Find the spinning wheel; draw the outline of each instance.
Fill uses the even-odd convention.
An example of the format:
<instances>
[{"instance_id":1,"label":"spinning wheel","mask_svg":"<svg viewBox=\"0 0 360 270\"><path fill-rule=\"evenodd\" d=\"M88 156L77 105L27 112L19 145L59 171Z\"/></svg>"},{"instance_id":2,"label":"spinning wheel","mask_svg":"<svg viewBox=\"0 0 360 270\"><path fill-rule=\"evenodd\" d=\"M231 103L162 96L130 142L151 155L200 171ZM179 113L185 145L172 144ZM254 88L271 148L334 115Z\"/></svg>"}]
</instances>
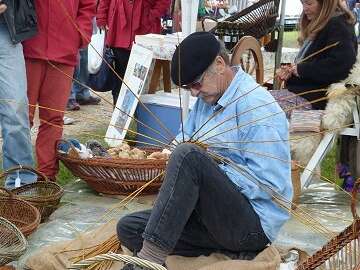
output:
<instances>
[{"instance_id":1,"label":"spinning wheel","mask_svg":"<svg viewBox=\"0 0 360 270\"><path fill-rule=\"evenodd\" d=\"M258 84L263 84L264 78L264 67L262 54L259 42L255 38L251 36L243 36L235 46L233 50L233 54L231 60L231 65L240 65L245 72L251 75L255 72L256 74L256 80Z\"/></svg>"}]
</instances>

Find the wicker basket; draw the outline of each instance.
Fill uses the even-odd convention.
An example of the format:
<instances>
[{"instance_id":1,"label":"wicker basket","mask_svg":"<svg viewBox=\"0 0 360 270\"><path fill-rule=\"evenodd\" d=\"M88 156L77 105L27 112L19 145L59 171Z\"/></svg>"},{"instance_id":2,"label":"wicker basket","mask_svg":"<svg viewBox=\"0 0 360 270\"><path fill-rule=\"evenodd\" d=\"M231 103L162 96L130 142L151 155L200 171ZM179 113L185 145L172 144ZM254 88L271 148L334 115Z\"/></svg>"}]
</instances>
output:
<instances>
[{"instance_id":1,"label":"wicker basket","mask_svg":"<svg viewBox=\"0 0 360 270\"><path fill-rule=\"evenodd\" d=\"M16 226L25 236L28 236L36 229L40 223L40 214L37 208L33 206L29 203L21 199L16 197L12 192L3 188L0 188L1 192L0 201L0 216L8 220Z\"/></svg>"},{"instance_id":2,"label":"wicker basket","mask_svg":"<svg viewBox=\"0 0 360 270\"><path fill-rule=\"evenodd\" d=\"M14 224L5 219L0 217L0 266L3 266L10 262L15 260L21 256L25 251L27 246L27 242L24 236Z\"/></svg>"},{"instance_id":3,"label":"wicker basket","mask_svg":"<svg viewBox=\"0 0 360 270\"><path fill-rule=\"evenodd\" d=\"M351 210L355 221L338 235L332 239L318 251L297 267L297 270L311 270L319 268L320 269L335 269L358 270L360 269L360 219L356 212L356 203L357 201L356 196L357 192L360 187L360 180L359 178L353 188L351 204Z\"/></svg>"},{"instance_id":4,"label":"wicker basket","mask_svg":"<svg viewBox=\"0 0 360 270\"><path fill-rule=\"evenodd\" d=\"M118 195L127 195L136 190L151 180L157 177L157 179L146 187L142 193L143 194L153 194L157 192L161 185L163 180L163 175L161 175L165 170L166 164L166 160L160 160L146 159L142 160L136 159L112 158L101 158L81 159L77 157L71 157L68 155L62 154L56 151L59 159L73 174L88 183L91 188L100 193ZM149 148L143 148L148 153L158 151L161 149ZM59 140L57 145L61 142L67 142L63 140Z\"/></svg>"},{"instance_id":5,"label":"wicker basket","mask_svg":"<svg viewBox=\"0 0 360 270\"><path fill-rule=\"evenodd\" d=\"M280 0L260 0L254 4L229 17L224 20L226 22L235 22L241 25L242 34L238 37L240 38L243 36L252 36L258 39L272 32L275 28L276 19L278 16L279 6ZM216 27L210 30L211 32L215 32Z\"/></svg>"},{"instance_id":6,"label":"wicker basket","mask_svg":"<svg viewBox=\"0 0 360 270\"><path fill-rule=\"evenodd\" d=\"M45 221L58 206L63 195L64 191L62 187L55 183L48 180L48 179L45 175L30 167L22 166L18 166L20 167L15 167L8 170L1 175L0 178L5 177L11 173L15 171L24 170L30 171L34 173L38 176L38 181L34 183L25 185L11 191L16 195L20 198L28 202L34 206L38 209L41 215L41 222Z\"/></svg>"}]
</instances>

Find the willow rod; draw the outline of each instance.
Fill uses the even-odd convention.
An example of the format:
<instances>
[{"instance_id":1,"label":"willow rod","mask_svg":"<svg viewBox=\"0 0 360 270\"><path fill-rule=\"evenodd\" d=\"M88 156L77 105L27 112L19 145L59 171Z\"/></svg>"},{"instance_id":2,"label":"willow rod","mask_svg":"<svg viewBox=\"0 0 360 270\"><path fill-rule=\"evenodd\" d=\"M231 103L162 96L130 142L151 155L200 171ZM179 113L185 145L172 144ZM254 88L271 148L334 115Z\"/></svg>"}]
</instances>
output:
<instances>
[{"instance_id":1,"label":"willow rod","mask_svg":"<svg viewBox=\"0 0 360 270\"><path fill-rule=\"evenodd\" d=\"M304 104L302 104L290 108L284 111L279 111L279 112L268 115L261 118L256 119L252 121L250 121L244 124L238 125L234 127L218 133L206 138L207 139L201 140L199 141L202 143L203 143L214 137L224 134L230 131L235 130L240 128L257 122L268 118L273 116L278 115L291 110L304 106ZM327 99L327 97L323 97L308 103L310 104ZM203 137L204 135L200 136Z\"/></svg>"},{"instance_id":2,"label":"willow rod","mask_svg":"<svg viewBox=\"0 0 360 270\"><path fill-rule=\"evenodd\" d=\"M209 153L216 158L220 158L223 162L231 167L251 181L268 194L277 202L279 206L284 208L287 210L291 211L291 206L293 203L285 198L284 196L276 191L272 188L262 183L244 168L228 159L213 153ZM310 215L303 210L299 207L304 215L303 219L301 221L305 220L310 227L320 233L327 238L330 236L333 237L333 233L329 231L322 225ZM317 226L311 226L311 224L315 224Z\"/></svg>"},{"instance_id":3,"label":"willow rod","mask_svg":"<svg viewBox=\"0 0 360 270\"><path fill-rule=\"evenodd\" d=\"M324 89L317 89L315 90L310 90L302 93L296 94L293 95L295 96L291 96L279 99L280 100L275 100L271 102L267 103L254 107L251 108L243 112L237 114L226 119L225 119L218 124L213 127L197 138L198 141L201 137L203 137L210 132L218 127L231 120L235 118L239 117L257 109L276 103L278 103L278 101L283 101L297 97L307 94L311 93L322 92L327 91ZM291 107L284 111L285 112L292 110L296 108L301 107L308 104L312 104L312 102L308 102L310 103L301 104Z\"/></svg>"},{"instance_id":4,"label":"willow rod","mask_svg":"<svg viewBox=\"0 0 360 270\"><path fill-rule=\"evenodd\" d=\"M285 160L278 157L276 157L262 153L245 149L234 147L229 147L226 149L233 149L231 150L241 151L264 157L269 158L280 161L286 163L290 163L291 165L291 161ZM333 184L335 187L336 185L334 182L327 178L321 175L316 174L312 171L310 171L316 175L320 176L320 178L325 180L331 184ZM343 189L340 186L339 189L345 193L347 195L351 197L351 194L347 192ZM297 166L305 170L306 168L300 164L296 163L294 164ZM215 148L217 147L212 147Z\"/></svg>"},{"instance_id":5,"label":"willow rod","mask_svg":"<svg viewBox=\"0 0 360 270\"><path fill-rule=\"evenodd\" d=\"M301 63L317 55L318 54L322 53L322 52L331 48L338 45L339 42L335 42L335 43L329 45L313 53L307 57L298 62ZM209 118L193 135L190 139L191 140L199 131L201 129L214 117L228 106L234 102L238 100L239 99L236 99L231 102L211 116ZM255 88L244 94L245 95L253 91L257 88L264 85L271 80L275 78L273 77L271 77L261 84L258 84Z\"/></svg>"}]
</instances>

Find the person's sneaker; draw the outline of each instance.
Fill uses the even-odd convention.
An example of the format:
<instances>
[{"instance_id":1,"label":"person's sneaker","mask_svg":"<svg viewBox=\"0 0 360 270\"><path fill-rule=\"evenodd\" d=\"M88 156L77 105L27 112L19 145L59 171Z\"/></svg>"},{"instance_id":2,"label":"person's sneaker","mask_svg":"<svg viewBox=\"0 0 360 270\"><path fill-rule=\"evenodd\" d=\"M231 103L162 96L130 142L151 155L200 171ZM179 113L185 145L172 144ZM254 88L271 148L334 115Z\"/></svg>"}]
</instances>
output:
<instances>
[{"instance_id":1,"label":"person's sneaker","mask_svg":"<svg viewBox=\"0 0 360 270\"><path fill-rule=\"evenodd\" d=\"M99 97L91 96L89 98L85 99L80 98L78 99L77 97L77 102L81 105L96 105L100 103L101 99Z\"/></svg>"},{"instance_id":2,"label":"person's sneaker","mask_svg":"<svg viewBox=\"0 0 360 270\"><path fill-rule=\"evenodd\" d=\"M67 111L75 111L80 110L80 106L78 102L74 100L69 100L66 107Z\"/></svg>"},{"instance_id":3,"label":"person's sneaker","mask_svg":"<svg viewBox=\"0 0 360 270\"><path fill-rule=\"evenodd\" d=\"M63 118L64 125L70 125L74 123L75 121L75 119L65 116Z\"/></svg>"}]
</instances>

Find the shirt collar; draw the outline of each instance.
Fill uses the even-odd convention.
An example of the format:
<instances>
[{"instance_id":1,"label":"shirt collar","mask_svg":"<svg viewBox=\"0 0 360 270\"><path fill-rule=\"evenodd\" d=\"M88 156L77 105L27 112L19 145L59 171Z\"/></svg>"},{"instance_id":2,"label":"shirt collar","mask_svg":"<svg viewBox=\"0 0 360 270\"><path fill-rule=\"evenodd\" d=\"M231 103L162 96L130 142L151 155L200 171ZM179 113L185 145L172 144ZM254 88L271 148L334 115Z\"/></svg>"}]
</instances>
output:
<instances>
[{"instance_id":1,"label":"shirt collar","mask_svg":"<svg viewBox=\"0 0 360 270\"><path fill-rule=\"evenodd\" d=\"M216 111L226 106L226 105L234 100L234 96L235 96L237 92L241 92L239 91L240 85L238 82L239 82L241 78L244 73L240 66L233 66L235 67L231 67L235 70L236 73L232 81L229 86L224 93L217 102L218 103L214 104L214 111Z\"/></svg>"}]
</instances>

